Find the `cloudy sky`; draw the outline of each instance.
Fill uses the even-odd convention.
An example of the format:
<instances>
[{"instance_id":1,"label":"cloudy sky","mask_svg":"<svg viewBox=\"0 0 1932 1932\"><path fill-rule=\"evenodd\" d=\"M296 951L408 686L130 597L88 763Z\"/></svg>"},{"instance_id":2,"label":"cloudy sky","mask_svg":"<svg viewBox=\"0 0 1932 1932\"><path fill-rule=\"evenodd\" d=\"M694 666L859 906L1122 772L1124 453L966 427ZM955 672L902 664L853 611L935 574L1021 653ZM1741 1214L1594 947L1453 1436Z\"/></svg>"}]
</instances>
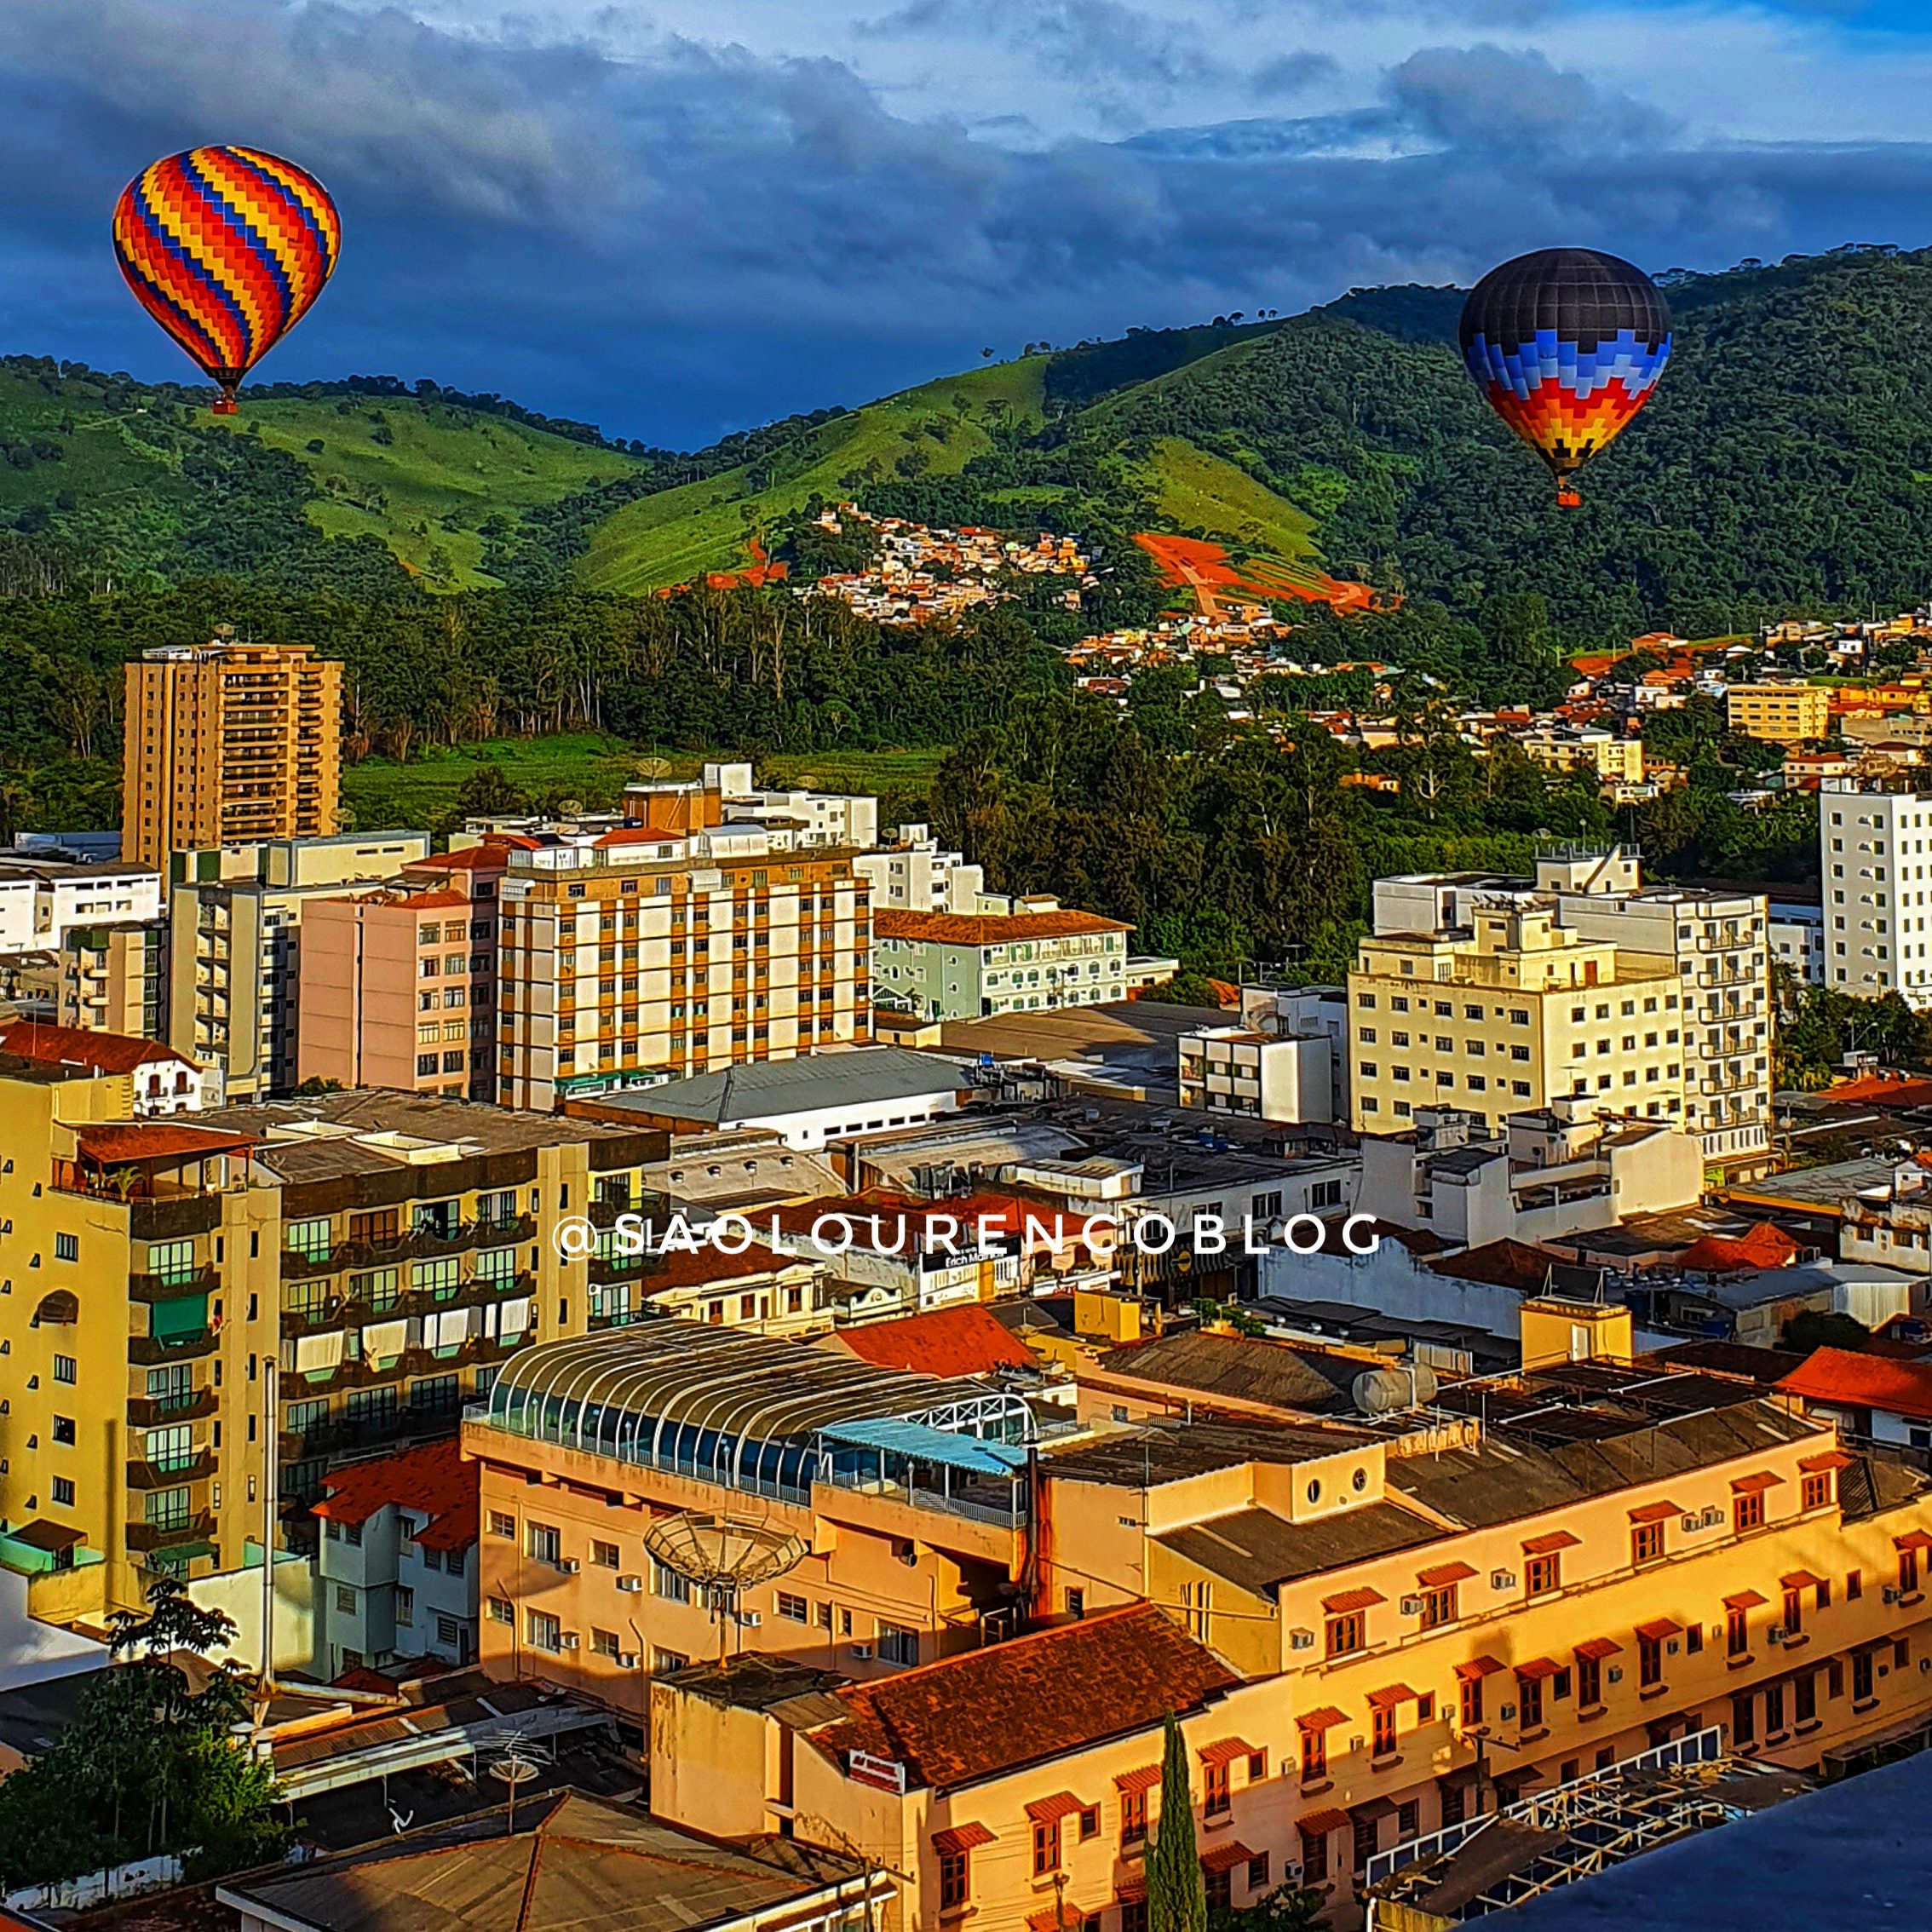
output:
<instances>
[{"instance_id":1,"label":"cloudy sky","mask_svg":"<svg viewBox=\"0 0 1932 1932\"><path fill-rule=\"evenodd\" d=\"M1932 244L1932 9L1922 0L0 0L0 346L162 377L183 366L122 289L106 245L106 217L122 182L156 155L201 141L244 141L287 153L330 184L346 221L344 263L318 309L262 368L264 377L385 372L499 391L619 433L687 446L791 410L864 399L1020 346L1313 302L1380 280L1467 281L1499 256L1558 241L1601 244L1651 267L1713 267L1862 239Z\"/></svg>"}]
</instances>

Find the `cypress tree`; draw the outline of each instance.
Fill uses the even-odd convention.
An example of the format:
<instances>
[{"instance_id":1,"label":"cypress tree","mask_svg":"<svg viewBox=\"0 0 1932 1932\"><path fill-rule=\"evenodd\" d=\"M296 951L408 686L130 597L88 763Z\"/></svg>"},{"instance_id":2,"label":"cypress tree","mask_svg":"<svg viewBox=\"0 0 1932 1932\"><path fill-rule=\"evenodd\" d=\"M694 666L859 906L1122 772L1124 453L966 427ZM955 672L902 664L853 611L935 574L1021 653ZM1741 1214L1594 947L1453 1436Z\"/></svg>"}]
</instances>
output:
<instances>
[{"instance_id":1,"label":"cypress tree","mask_svg":"<svg viewBox=\"0 0 1932 1932\"><path fill-rule=\"evenodd\" d=\"M1206 1932L1207 1912L1205 1880L1197 1848L1187 1760L1180 1726L1171 1711L1166 1718L1159 1815L1156 1837L1147 1855L1146 1866L1150 1932Z\"/></svg>"}]
</instances>

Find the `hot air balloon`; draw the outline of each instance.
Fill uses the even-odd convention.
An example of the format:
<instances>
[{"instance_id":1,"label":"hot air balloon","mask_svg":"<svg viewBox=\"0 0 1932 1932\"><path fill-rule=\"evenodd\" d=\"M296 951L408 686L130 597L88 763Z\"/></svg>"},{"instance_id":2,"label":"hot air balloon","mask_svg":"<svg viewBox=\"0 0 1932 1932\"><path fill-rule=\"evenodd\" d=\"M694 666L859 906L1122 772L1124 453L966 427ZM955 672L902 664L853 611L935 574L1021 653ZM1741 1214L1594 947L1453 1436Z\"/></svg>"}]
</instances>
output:
<instances>
[{"instance_id":1,"label":"hot air balloon","mask_svg":"<svg viewBox=\"0 0 1932 1932\"><path fill-rule=\"evenodd\" d=\"M1570 478L1624 429L1647 400L1671 352L1670 321L1664 296L1643 271L1616 257L1584 249L1553 249L1527 254L1490 271L1472 290L1461 313L1460 342L1468 369L1504 422L1543 457L1556 481L1558 504L1571 509L1581 502Z\"/></svg>"},{"instance_id":2,"label":"hot air balloon","mask_svg":"<svg viewBox=\"0 0 1932 1932\"><path fill-rule=\"evenodd\" d=\"M155 162L128 185L117 203L112 225L115 250L123 274L138 300L221 392L212 406L216 414L235 413L235 387L256 363L308 311L333 271L340 254L341 227L336 205L320 183L300 167L257 148L219 146L198 147Z\"/></svg>"}]
</instances>

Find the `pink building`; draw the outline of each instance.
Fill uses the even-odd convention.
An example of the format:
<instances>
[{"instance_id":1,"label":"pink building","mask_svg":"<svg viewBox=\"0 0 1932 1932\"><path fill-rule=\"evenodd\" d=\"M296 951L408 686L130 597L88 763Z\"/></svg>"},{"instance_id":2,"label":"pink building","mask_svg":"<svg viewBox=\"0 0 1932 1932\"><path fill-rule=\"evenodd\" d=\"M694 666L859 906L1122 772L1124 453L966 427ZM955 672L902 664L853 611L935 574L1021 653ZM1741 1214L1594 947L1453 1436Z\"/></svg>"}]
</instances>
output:
<instances>
[{"instance_id":1,"label":"pink building","mask_svg":"<svg viewBox=\"0 0 1932 1932\"><path fill-rule=\"evenodd\" d=\"M495 843L433 857L407 866L399 879L377 890L314 903L305 911L298 998L297 1078L329 1078L345 1087L373 1086L487 1101L496 1099L497 886L507 865L506 848Z\"/></svg>"}]
</instances>

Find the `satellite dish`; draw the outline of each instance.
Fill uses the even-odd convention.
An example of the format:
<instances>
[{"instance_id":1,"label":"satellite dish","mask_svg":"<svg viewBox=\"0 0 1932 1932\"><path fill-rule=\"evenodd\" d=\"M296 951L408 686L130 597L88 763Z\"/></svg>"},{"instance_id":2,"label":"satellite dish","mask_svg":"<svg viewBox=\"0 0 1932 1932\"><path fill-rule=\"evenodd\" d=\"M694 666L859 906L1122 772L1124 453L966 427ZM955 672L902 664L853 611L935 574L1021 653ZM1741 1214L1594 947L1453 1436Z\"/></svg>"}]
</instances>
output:
<instances>
[{"instance_id":1,"label":"satellite dish","mask_svg":"<svg viewBox=\"0 0 1932 1932\"><path fill-rule=\"evenodd\" d=\"M740 1596L788 1573L809 1553L806 1540L771 1523L717 1514L684 1512L656 1523L644 1536L645 1548L658 1562L702 1590L711 1614L720 1625L720 1659L722 1662Z\"/></svg>"}]
</instances>

